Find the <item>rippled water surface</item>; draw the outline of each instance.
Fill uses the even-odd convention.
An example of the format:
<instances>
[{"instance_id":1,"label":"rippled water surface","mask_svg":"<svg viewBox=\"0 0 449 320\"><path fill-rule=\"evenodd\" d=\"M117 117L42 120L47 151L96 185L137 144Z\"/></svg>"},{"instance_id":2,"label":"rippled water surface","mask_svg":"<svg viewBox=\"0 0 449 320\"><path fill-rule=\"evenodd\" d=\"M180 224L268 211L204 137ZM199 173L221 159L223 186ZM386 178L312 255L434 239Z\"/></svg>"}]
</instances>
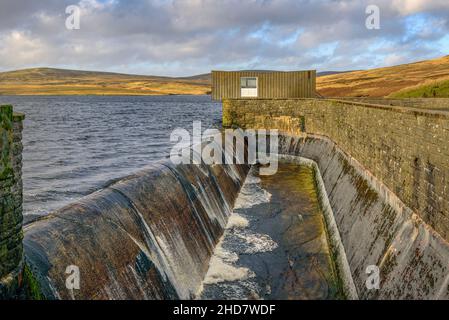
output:
<instances>
[{"instance_id":1,"label":"rippled water surface","mask_svg":"<svg viewBox=\"0 0 449 320\"><path fill-rule=\"evenodd\" d=\"M168 157L171 147L170 134L174 128L181 127L191 131L193 121L201 120L204 128L221 125L221 104L212 102L210 96L111 97L77 96L27 97L12 97L0 96L0 104L14 104L14 110L26 114L23 136L24 148L23 158L24 198L24 214L45 214L96 190L113 180L129 174L153 161Z\"/></svg>"}]
</instances>

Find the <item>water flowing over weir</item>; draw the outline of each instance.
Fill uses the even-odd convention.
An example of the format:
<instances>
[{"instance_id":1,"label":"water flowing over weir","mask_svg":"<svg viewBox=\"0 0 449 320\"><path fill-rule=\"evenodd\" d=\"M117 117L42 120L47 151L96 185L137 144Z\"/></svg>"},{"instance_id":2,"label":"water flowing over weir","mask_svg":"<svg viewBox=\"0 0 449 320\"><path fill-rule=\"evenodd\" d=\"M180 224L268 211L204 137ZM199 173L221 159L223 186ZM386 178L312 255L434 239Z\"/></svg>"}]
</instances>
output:
<instances>
[{"instance_id":1,"label":"water flowing over weir","mask_svg":"<svg viewBox=\"0 0 449 320\"><path fill-rule=\"evenodd\" d=\"M280 175L265 179L247 175L251 167L244 165L174 165L167 161L158 162L101 190L26 226L24 243L26 259L44 296L51 299L131 299L252 298L311 298L326 299L339 298L382 299L443 299L449 297L449 244L411 210L381 182L329 138L317 135L280 135ZM309 210L314 207L301 196L303 178L294 179L297 169L282 167L284 162L313 168L317 200L322 213ZM368 290L366 268L373 265L380 268L380 290ZM80 269L80 290L66 289L67 269L71 265ZM332 277L317 275L315 265L309 268L310 262L321 261L319 269ZM319 239L311 248L302 246L309 239ZM312 231L320 231L311 236L309 221L314 221ZM298 273L306 277L298 281Z\"/></svg>"},{"instance_id":2,"label":"water flowing over weir","mask_svg":"<svg viewBox=\"0 0 449 320\"><path fill-rule=\"evenodd\" d=\"M215 246L222 234L236 197L248 170L246 165L173 165L168 161L155 164L114 184L27 226L25 239L26 257L46 298L69 299L188 299L197 291L207 269L209 260ZM65 283L68 276L65 272L68 266L77 266L80 271L80 290L67 290Z\"/></svg>"}]
</instances>

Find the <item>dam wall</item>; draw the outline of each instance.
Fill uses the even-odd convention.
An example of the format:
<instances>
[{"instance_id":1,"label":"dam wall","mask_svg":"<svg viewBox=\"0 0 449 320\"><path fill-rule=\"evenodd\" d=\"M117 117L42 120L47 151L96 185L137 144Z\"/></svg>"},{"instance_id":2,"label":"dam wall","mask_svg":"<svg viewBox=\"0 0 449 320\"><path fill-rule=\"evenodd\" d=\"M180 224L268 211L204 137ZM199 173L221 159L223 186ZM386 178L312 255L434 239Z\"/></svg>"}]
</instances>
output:
<instances>
[{"instance_id":1,"label":"dam wall","mask_svg":"<svg viewBox=\"0 0 449 320\"><path fill-rule=\"evenodd\" d=\"M96 300L119 299L187 299L194 298L207 271L210 258L216 245L223 233L237 196L249 169L247 165L195 165L183 164L175 165L168 160L150 165L141 171L120 180L25 227L24 245L27 264L32 272L37 289L45 299L92 299Z\"/></svg>"},{"instance_id":2,"label":"dam wall","mask_svg":"<svg viewBox=\"0 0 449 320\"><path fill-rule=\"evenodd\" d=\"M317 179L328 226L337 226L328 230L334 256L351 297L365 299L449 299L448 199L446 178L448 166L448 113L442 111L369 104L359 102L305 99L280 100L226 100L223 104L223 125L245 128L278 129L282 131L279 153L309 159L316 163ZM155 163L136 173L118 180L96 192L25 226L22 250L22 232L21 133L23 116L13 115L10 107L2 108L2 189L0 260L2 266L0 296L12 297L22 281L39 297L50 299L189 299L195 297L206 272L214 249L222 235L240 189L250 167L246 165L174 165L168 160ZM366 285L370 265L380 269L380 288L372 291ZM26 269L22 277L23 261Z\"/></svg>"},{"instance_id":3,"label":"dam wall","mask_svg":"<svg viewBox=\"0 0 449 320\"><path fill-rule=\"evenodd\" d=\"M280 153L295 160L298 156L312 160L316 167L316 179L327 226L327 231L333 256L338 268L338 272L347 298L357 299L449 299L449 244L371 173L367 172L361 164L338 147L333 141L323 136L305 134L301 135L282 135L280 141ZM374 266L379 270L379 288L366 286Z\"/></svg>"},{"instance_id":4,"label":"dam wall","mask_svg":"<svg viewBox=\"0 0 449 320\"><path fill-rule=\"evenodd\" d=\"M0 106L0 298L11 297L15 297L22 268L23 253L22 240L22 180L21 176L22 168L22 123L24 116L20 114L14 114L12 106Z\"/></svg>"},{"instance_id":5,"label":"dam wall","mask_svg":"<svg viewBox=\"0 0 449 320\"><path fill-rule=\"evenodd\" d=\"M447 241L449 237L449 112L406 107L322 99L251 99L246 100L223 100L223 125L228 127L276 129L291 134L309 133L327 137L346 153L356 160L369 172L380 181L407 206ZM428 103L432 104L432 98Z\"/></svg>"},{"instance_id":6,"label":"dam wall","mask_svg":"<svg viewBox=\"0 0 449 320\"><path fill-rule=\"evenodd\" d=\"M342 98L337 98L338 100L342 100L355 102L359 102L367 104L377 104L384 105L405 107L414 108L418 108L436 110L449 110L449 98L409 98L405 99L395 98L386 98L364 97L355 98L345 97Z\"/></svg>"}]
</instances>

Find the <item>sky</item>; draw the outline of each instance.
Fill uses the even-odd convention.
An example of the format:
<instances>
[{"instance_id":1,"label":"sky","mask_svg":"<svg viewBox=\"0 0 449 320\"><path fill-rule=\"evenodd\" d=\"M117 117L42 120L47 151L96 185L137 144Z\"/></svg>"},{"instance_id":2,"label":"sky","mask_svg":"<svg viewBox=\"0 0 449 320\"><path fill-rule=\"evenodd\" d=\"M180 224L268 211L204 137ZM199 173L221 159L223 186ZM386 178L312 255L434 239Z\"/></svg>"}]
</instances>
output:
<instances>
[{"instance_id":1,"label":"sky","mask_svg":"<svg viewBox=\"0 0 449 320\"><path fill-rule=\"evenodd\" d=\"M183 76L206 73L212 70L254 69L287 70L316 69L320 71L337 71L363 69L394 65L439 57L449 54L449 0L221 0L0 0L0 71L5 71L35 67L50 67L152 75ZM366 21L371 15L365 11L370 4L379 7L380 29L366 28ZM80 10L79 29L67 29L66 20L72 16L66 13L66 7L76 5Z\"/></svg>"}]
</instances>

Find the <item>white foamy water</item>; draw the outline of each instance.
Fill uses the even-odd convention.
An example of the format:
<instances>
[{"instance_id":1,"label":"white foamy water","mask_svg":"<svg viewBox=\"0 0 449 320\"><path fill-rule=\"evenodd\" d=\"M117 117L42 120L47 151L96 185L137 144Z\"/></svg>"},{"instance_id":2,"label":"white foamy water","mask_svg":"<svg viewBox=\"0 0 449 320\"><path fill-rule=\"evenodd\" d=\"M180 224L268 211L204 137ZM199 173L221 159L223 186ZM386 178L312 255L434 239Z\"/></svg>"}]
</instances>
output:
<instances>
[{"instance_id":1,"label":"white foamy water","mask_svg":"<svg viewBox=\"0 0 449 320\"><path fill-rule=\"evenodd\" d=\"M237 213L233 213L229 218L227 226L227 229L233 229L244 228L248 227L249 223L248 219L242 216Z\"/></svg>"},{"instance_id":2,"label":"white foamy water","mask_svg":"<svg viewBox=\"0 0 449 320\"><path fill-rule=\"evenodd\" d=\"M253 254L272 251L278 247L278 244L267 235L258 233L251 231L251 223L245 214L245 211L257 205L270 202L271 198L271 194L260 186L261 180L256 175L256 169L252 167L248 175L236 201L235 209L239 209L239 213L235 212L230 216L223 236L216 248L209 264L209 269L204 280L200 291L197 296L200 298L205 286L212 285L217 286L219 291L226 297L233 299L259 299L260 288L254 278L255 274L251 269L244 267L238 265L239 259L239 254Z\"/></svg>"},{"instance_id":3,"label":"white foamy water","mask_svg":"<svg viewBox=\"0 0 449 320\"><path fill-rule=\"evenodd\" d=\"M277 248L278 244L274 241L273 241L271 237L265 234L253 233L242 232L240 233L236 233L237 236L247 243L246 244L243 249L243 253L250 254L266 252L270 252Z\"/></svg>"},{"instance_id":4,"label":"white foamy water","mask_svg":"<svg viewBox=\"0 0 449 320\"><path fill-rule=\"evenodd\" d=\"M244 280L255 275L247 268L237 267L233 264L238 261L238 254L225 250L222 246L222 242L220 242L215 250L213 257L211 259L208 272L202 284L213 284L223 282L240 280Z\"/></svg>"},{"instance_id":5,"label":"white foamy water","mask_svg":"<svg viewBox=\"0 0 449 320\"><path fill-rule=\"evenodd\" d=\"M203 284L211 284L229 281L243 280L248 278L253 275L248 268L237 267L233 265L238 261L238 257L237 253L226 250L223 247L223 243L226 237L226 231L225 234L215 248L214 253L209 264L209 269L203 282ZM248 220L236 213L233 213L230 217L227 225L226 230L231 230L236 229L248 227Z\"/></svg>"},{"instance_id":6,"label":"white foamy water","mask_svg":"<svg viewBox=\"0 0 449 320\"><path fill-rule=\"evenodd\" d=\"M246 209L251 208L257 205L265 203L269 203L272 195L267 191L261 187L260 182L261 182L260 178L255 175L256 168L254 166L250 171L240 192L235 204L235 209Z\"/></svg>"}]
</instances>

